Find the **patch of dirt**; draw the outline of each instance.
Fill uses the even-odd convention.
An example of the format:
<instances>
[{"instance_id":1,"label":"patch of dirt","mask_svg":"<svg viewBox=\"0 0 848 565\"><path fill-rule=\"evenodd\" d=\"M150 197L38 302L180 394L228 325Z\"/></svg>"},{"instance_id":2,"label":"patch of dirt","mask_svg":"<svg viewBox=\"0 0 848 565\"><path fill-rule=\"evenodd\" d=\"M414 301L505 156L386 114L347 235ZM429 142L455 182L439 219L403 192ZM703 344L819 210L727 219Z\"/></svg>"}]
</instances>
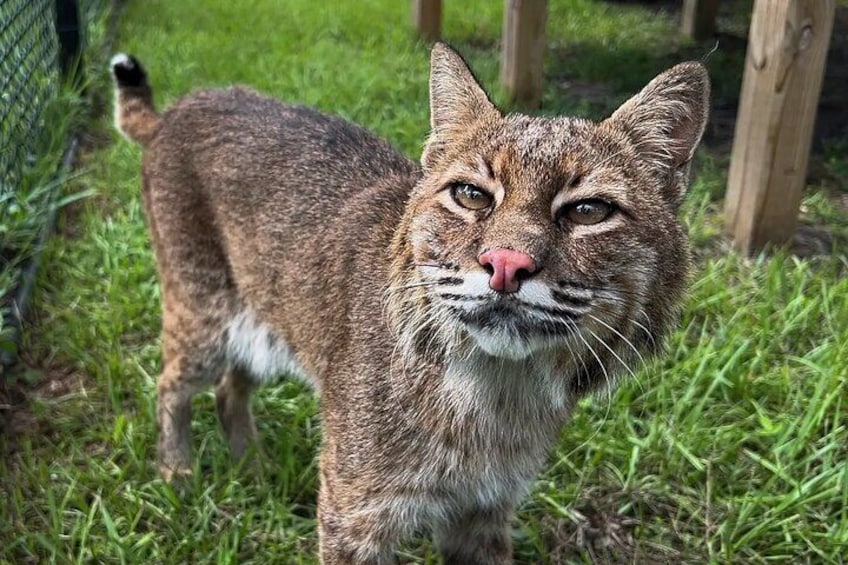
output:
<instances>
[{"instance_id":1,"label":"patch of dirt","mask_svg":"<svg viewBox=\"0 0 848 565\"><path fill-rule=\"evenodd\" d=\"M827 255L831 254L834 250L835 238L833 234L827 227L801 223L797 227L789 248L793 254L799 257L804 258Z\"/></svg>"},{"instance_id":2,"label":"patch of dirt","mask_svg":"<svg viewBox=\"0 0 848 565\"><path fill-rule=\"evenodd\" d=\"M16 367L7 373L0 375L0 457L5 457L17 451L19 438L23 436L35 437L50 432L44 429L44 425L33 412L31 402L35 399L57 399L70 394L75 394L85 389L86 376L73 368L58 366L49 366L36 369L28 366L22 359Z\"/></svg>"},{"instance_id":3,"label":"patch of dirt","mask_svg":"<svg viewBox=\"0 0 848 565\"><path fill-rule=\"evenodd\" d=\"M574 513L575 521L563 519L551 520L546 524L547 540L552 549L549 556L553 563L564 563L581 555L587 555L594 563L620 563L631 562L635 556L634 551L636 545L633 534L638 521L614 512L607 512L591 507L586 507Z\"/></svg>"},{"instance_id":4,"label":"patch of dirt","mask_svg":"<svg viewBox=\"0 0 848 565\"><path fill-rule=\"evenodd\" d=\"M683 533L677 530L685 525L675 522L680 510L670 501L660 500L646 493L610 491L585 497L569 518L546 517L542 521L542 532L550 563L584 562L588 558L592 563L609 564L702 562L705 556L684 554L686 544L681 540ZM644 521L635 517L636 513L649 517L649 521L660 521L670 524L668 529L670 538L665 545L640 543L639 529ZM628 514L622 514L617 510L625 506L631 509Z\"/></svg>"}]
</instances>

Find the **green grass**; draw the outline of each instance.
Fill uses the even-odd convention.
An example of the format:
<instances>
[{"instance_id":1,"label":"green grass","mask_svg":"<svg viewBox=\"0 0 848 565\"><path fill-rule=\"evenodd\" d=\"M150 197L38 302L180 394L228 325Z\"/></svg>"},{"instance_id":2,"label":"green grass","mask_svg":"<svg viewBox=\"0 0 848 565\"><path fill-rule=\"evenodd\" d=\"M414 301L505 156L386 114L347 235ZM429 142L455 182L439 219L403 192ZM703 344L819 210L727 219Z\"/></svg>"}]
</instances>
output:
<instances>
[{"instance_id":1,"label":"green grass","mask_svg":"<svg viewBox=\"0 0 848 565\"><path fill-rule=\"evenodd\" d=\"M516 558L525 563L633 560L638 562L841 563L848 554L848 267L844 244L829 255L800 260L783 251L752 259L742 258L722 241L719 215L728 155L705 152L683 214L697 246L698 267L680 329L670 341L669 354L612 394L583 402L516 522ZM158 289L138 192L140 151L111 132L108 115L92 125L94 137L110 139L84 154L83 171L68 191L93 190L97 197L73 207L62 219L62 237L51 242L39 282L36 323L28 338L28 364L18 378L32 382L29 404L5 421L19 433L7 434L0 469L0 562L315 563L316 452L320 436L316 402L309 390L290 382L261 390L254 403L266 459L259 469L234 469L216 425L211 394L201 395L195 403L196 478L178 491L160 481L155 472L154 382L158 369ZM247 83L284 100L312 104L347 117L384 135L416 157L427 131L427 48L409 32L408 1L335 2L330 10L310 0L248 2L136 0L122 18L119 48L137 54L148 68L161 106L200 86ZM674 19L639 5L582 0L551 0L545 112L565 111L598 116L672 62L706 53L712 46L678 40ZM465 53L485 85L497 85L501 1L445 2L444 35ZM810 189L804 203L806 218L848 236L848 215L826 195L845 192L845 138L830 145L825 157L829 177ZM718 100L731 97L738 87L743 52L729 50L713 55L712 70ZM731 2L721 21L732 29L745 29L744 3ZM437 562L431 547L424 545L407 550L412 562ZM601 85L598 96L587 100L573 84ZM102 75L95 88L109 88ZM616 535L612 549L601 545Z\"/></svg>"},{"instance_id":2,"label":"green grass","mask_svg":"<svg viewBox=\"0 0 848 565\"><path fill-rule=\"evenodd\" d=\"M11 327L3 324L12 307L11 302L27 263L37 252L37 242L47 227L52 208L71 202L76 197L57 198L62 179L58 177L61 162L71 131L81 115L80 98L73 90L66 88L44 105L44 120L49 126L41 125L32 140L32 154L39 156L34 162L24 167L14 186L0 192L0 351L14 351L17 346L11 336Z\"/></svg>"}]
</instances>

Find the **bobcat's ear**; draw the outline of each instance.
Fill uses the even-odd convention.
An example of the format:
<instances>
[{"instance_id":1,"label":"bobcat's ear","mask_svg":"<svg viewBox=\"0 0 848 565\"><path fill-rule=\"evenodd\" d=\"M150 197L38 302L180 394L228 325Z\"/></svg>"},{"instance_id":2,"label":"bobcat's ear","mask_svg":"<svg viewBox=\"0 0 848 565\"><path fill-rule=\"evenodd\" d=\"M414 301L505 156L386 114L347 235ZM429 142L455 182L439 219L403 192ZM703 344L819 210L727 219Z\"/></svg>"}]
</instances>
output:
<instances>
[{"instance_id":1,"label":"bobcat's ear","mask_svg":"<svg viewBox=\"0 0 848 565\"><path fill-rule=\"evenodd\" d=\"M688 62L677 65L657 76L639 93L623 104L605 123L621 129L630 137L638 153L649 166L677 181L670 183L674 192L684 192L687 182L677 177L688 175L688 165L703 134L709 113L710 85L708 73L702 63ZM680 199L683 194L672 194L673 199Z\"/></svg>"},{"instance_id":2,"label":"bobcat's ear","mask_svg":"<svg viewBox=\"0 0 848 565\"><path fill-rule=\"evenodd\" d=\"M422 164L426 170L435 158L441 147L450 142L452 135L463 131L469 126L480 120L487 118L499 117L500 114L476 80L461 56L445 43L437 42L431 51L430 89L431 134L422 157Z\"/></svg>"}]
</instances>

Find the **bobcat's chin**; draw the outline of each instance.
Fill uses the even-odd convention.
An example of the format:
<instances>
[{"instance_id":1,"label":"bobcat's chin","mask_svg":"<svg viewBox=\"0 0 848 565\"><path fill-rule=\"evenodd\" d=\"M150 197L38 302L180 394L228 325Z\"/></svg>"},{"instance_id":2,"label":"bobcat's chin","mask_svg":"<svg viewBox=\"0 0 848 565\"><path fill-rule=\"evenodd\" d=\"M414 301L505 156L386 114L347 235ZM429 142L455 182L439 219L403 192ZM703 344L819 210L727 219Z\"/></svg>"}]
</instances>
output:
<instances>
[{"instance_id":1,"label":"bobcat's chin","mask_svg":"<svg viewBox=\"0 0 848 565\"><path fill-rule=\"evenodd\" d=\"M469 326L466 330L478 348L491 357L503 358L517 361L525 359L541 349L550 346L550 344L536 338L526 338L507 327L487 328Z\"/></svg>"},{"instance_id":2,"label":"bobcat's chin","mask_svg":"<svg viewBox=\"0 0 848 565\"><path fill-rule=\"evenodd\" d=\"M542 350L565 347L578 331L577 324L581 314L571 311L566 312L551 308L541 311L541 305L516 297L504 297L495 295L490 297L481 304L476 304L466 309L453 308L463 328L476 346L489 356L514 360L522 360Z\"/></svg>"}]
</instances>

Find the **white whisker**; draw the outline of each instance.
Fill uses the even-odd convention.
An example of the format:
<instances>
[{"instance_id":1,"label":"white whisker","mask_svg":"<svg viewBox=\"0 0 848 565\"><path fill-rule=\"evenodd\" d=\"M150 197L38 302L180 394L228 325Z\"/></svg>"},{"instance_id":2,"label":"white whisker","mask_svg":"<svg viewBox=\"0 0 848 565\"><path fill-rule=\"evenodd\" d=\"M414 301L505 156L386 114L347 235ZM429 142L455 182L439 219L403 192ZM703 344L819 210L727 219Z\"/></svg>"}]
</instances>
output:
<instances>
[{"instance_id":1,"label":"white whisker","mask_svg":"<svg viewBox=\"0 0 848 565\"><path fill-rule=\"evenodd\" d=\"M587 328L587 331L609 351L629 373L640 389L641 393L644 394L645 390L636 374L623 358L600 337L594 332Z\"/></svg>"},{"instance_id":2,"label":"white whisker","mask_svg":"<svg viewBox=\"0 0 848 565\"><path fill-rule=\"evenodd\" d=\"M612 401L611 391L612 387L612 383L610 377L604 364L596 352L578 330L575 322L576 333L588 350L594 357L598 363L604 375L605 381L607 385L606 389L607 395L607 404L604 416L601 425L596 427L591 436L569 452L569 456L585 446L592 442L594 438L598 435L603 424L608 420L611 409Z\"/></svg>"},{"instance_id":3,"label":"white whisker","mask_svg":"<svg viewBox=\"0 0 848 565\"><path fill-rule=\"evenodd\" d=\"M623 340L631 349L637 356L641 364L646 364L646 362L640 351L636 348L634 344L618 330L611 326L606 322L590 313L586 314L595 321L599 323L611 331Z\"/></svg>"},{"instance_id":4,"label":"white whisker","mask_svg":"<svg viewBox=\"0 0 848 565\"><path fill-rule=\"evenodd\" d=\"M645 325L641 324L638 320L634 318L630 322L638 328L642 330L648 337L652 345L656 345L655 337L651 331ZM639 314L645 317L650 326L650 320L647 315L647 314L640 310Z\"/></svg>"}]
</instances>

